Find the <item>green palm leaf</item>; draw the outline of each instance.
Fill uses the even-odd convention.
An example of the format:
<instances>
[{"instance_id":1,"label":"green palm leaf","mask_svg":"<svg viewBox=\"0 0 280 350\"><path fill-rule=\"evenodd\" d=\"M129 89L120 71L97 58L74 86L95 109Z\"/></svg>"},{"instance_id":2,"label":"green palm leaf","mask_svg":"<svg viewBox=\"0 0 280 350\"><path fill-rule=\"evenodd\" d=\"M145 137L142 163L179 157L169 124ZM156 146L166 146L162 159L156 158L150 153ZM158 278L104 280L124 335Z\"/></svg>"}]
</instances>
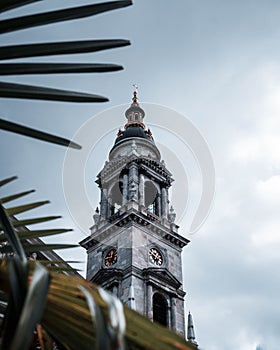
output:
<instances>
[{"instance_id":1,"label":"green palm leaf","mask_svg":"<svg viewBox=\"0 0 280 350\"><path fill-rule=\"evenodd\" d=\"M73 54L82 53L94 52L116 48L123 47L131 44L128 40L120 39L108 39L106 40L90 40L78 41L56 42L52 42L40 44L34 44L14 45L4 46L0 47L0 60L29 57L45 56L56 55Z\"/></svg>"},{"instance_id":2,"label":"green palm leaf","mask_svg":"<svg viewBox=\"0 0 280 350\"><path fill-rule=\"evenodd\" d=\"M117 71L123 69L123 67L119 65L113 64L99 64L85 63L81 64L77 63L11 63L9 64L0 64L0 75L17 75L21 74L25 75L34 74L50 74L73 73L96 73Z\"/></svg>"},{"instance_id":3,"label":"green palm leaf","mask_svg":"<svg viewBox=\"0 0 280 350\"><path fill-rule=\"evenodd\" d=\"M76 149L81 149L81 146L76 143L64 138L44 132L15 123L6 120L0 119L0 129L3 130L15 133L43 141L51 143L68 147Z\"/></svg>"},{"instance_id":4,"label":"green palm leaf","mask_svg":"<svg viewBox=\"0 0 280 350\"><path fill-rule=\"evenodd\" d=\"M4 254L16 253L24 263L26 260L26 254L52 251L60 249L65 249L77 247L77 245L69 244L46 244L39 238L65 233L73 230L71 229L60 228L54 229L29 230L26 226L60 218L57 216L19 220L14 215L25 212L49 203L49 201L40 201L32 203L17 206L6 209L1 205L0 216L0 229L4 230L0 234L0 252ZM59 271L76 272L78 269L74 269L68 264L57 256L57 260L51 264L48 259L46 266L54 270ZM19 198L31 192L32 191L26 191L20 193L8 196L4 198L4 202ZM1 181L0 182L3 185L15 179L15 176ZM39 257L46 256L47 255L43 255Z\"/></svg>"},{"instance_id":5,"label":"green palm leaf","mask_svg":"<svg viewBox=\"0 0 280 350\"><path fill-rule=\"evenodd\" d=\"M64 21L87 17L95 15L104 12L112 10L131 5L133 3L130 1L114 1L112 2L102 3L71 8L30 15L0 21L0 26L1 28L0 33L5 33L22 29L24 29L36 26L41 26L47 24Z\"/></svg>"},{"instance_id":6,"label":"green palm leaf","mask_svg":"<svg viewBox=\"0 0 280 350\"><path fill-rule=\"evenodd\" d=\"M0 218L1 228L3 229L6 236L8 243L9 241L11 251L15 253L21 260L23 264L26 264L26 257L23 248L17 235L14 230L13 226L2 204L0 204ZM1 247L0 249L4 248L5 247Z\"/></svg>"},{"instance_id":7,"label":"green palm leaf","mask_svg":"<svg viewBox=\"0 0 280 350\"><path fill-rule=\"evenodd\" d=\"M32 203L23 205L10 208L7 208L6 210L9 216L11 216L28 211L30 210L50 203L49 201L39 201L41 202Z\"/></svg>"},{"instance_id":8,"label":"green palm leaf","mask_svg":"<svg viewBox=\"0 0 280 350\"><path fill-rule=\"evenodd\" d=\"M19 193L12 195L7 196L0 199L1 204L2 203L6 203L17 199L27 195L31 193L35 192L35 190L31 190L27 191Z\"/></svg>"},{"instance_id":9,"label":"green palm leaf","mask_svg":"<svg viewBox=\"0 0 280 350\"><path fill-rule=\"evenodd\" d=\"M12 177L4 179L0 181L0 187L4 186L6 184L17 179L17 176L12 176Z\"/></svg>"},{"instance_id":10,"label":"green palm leaf","mask_svg":"<svg viewBox=\"0 0 280 350\"><path fill-rule=\"evenodd\" d=\"M2 11L6 11L22 6L27 5L27 4L39 1L43 1L41 0L1 0L0 7L1 13Z\"/></svg>"},{"instance_id":11,"label":"green palm leaf","mask_svg":"<svg viewBox=\"0 0 280 350\"><path fill-rule=\"evenodd\" d=\"M45 222L55 220L61 218L61 216L50 216L46 217L42 217L29 219L20 220L14 219L10 221L12 221L13 227L17 228L27 226L27 225L31 225ZM1 229L3 227L1 226L0 226Z\"/></svg>"},{"instance_id":12,"label":"green palm leaf","mask_svg":"<svg viewBox=\"0 0 280 350\"><path fill-rule=\"evenodd\" d=\"M73 244L47 244L41 243L43 244L24 244L22 245L25 253L40 252L45 251L49 251L62 249L66 249L79 247L79 245ZM8 254L13 252L13 247L10 245L7 245L0 247L0 252L3 254Z\"/></svg>"},{"instance_id":13,"label":"green palm leaf","mask_svg":"<svg viewBox=\"0 0 280 350\"><path fill-rule=\"evenodd\" d=\"M18 236L20 240L25 240L43 237L60 234L73 231L72 229L47 229L45 230L35 230L31 231L27 230L21 230L17 232ZM0 243L6 242L7 240L5 234L0 234Z\"/></svg>"},{"instance_id":14,"label":"green palm leaf","mask_svg":"<svg viewBox=\"0 0 280 350\"><path fill-rule=\"evenodd\" d=\"M15 350L28 350L33 336L34 329L36 324L40 322L44 309L45 304L47 299L49 284L50 281L48 271L42 266L38 263L36 263L35 271L34 271L31 284L30 284L18 324L13 337L10 349Z\"/></svg>"}]
</instances>

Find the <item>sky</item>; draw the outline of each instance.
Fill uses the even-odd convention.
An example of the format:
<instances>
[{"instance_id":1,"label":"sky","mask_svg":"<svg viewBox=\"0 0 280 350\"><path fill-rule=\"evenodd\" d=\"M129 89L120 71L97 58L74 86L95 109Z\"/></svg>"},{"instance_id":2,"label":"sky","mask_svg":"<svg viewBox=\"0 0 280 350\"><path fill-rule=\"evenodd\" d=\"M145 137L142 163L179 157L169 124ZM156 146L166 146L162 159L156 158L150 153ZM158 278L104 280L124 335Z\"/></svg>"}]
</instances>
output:
<instances>
[{"instance_id":1,"label":"sky","mask_svg":"<svg viewBox=\"0 0 280 350\"><path fill-rule=\"evenodd\" d=\"M265 350L279 350L280 334L279 277L280 255L280 220L279 215L280 193L280 116L280 39L280 1L240 0L183 0L167 1L135 0L133 6L87 19L50 25L2 35L2 44L63 40L123 38L131 40L132 46L97 53L34 59L43 62L103 62L121 64L125 69L119 72L99 74L7 77L3 80L95 93L108 96L111 102L100 104L84 104L0 99L3 118L69 138L73 137L88 120L108 109L124 104L124 110L128 107L132 96L132 84L138 84L140 103L162 105L182 115L194 125L207 143L215 165L216 191L212 209L206 221L195 234L188 235L190 218L193 214L192 210L180 216L181 233L189 237L191 242L183 251L184 288L186 292L186 311L192 310L197 340L203 350L255 350L258 344ZM37 190L28 200L50 199L51 204L33 211L34 216L62 213L63 218L47 227L73 227L74 233L64 237L63 242L76 243L88 235L73 220L65 201L62 175L66 149L1 131L1 145L2 155L1 178L18 175L19 179L3 188L2 195L32 188ZM187 174L189 191L195 194L188 196L189 208L194 207L200 192L200 176L196 176L197 166L188 151L183 159L179 151L173 149L169 134L164 133L159 126L151 130L164 158L176 153L178 160L166 162L169 169L174 175L174 206L177 212L183 212L180 201L176 200L175 186L180 187L176 182L184 168ZM108 125L108 133L91 142L95 145L85 166L85 186L94 207L99 200L94 180L104 163L115 138L114 126ZM2 14L1 18L66 6L63 2L49 1L35 4ZM60 254L65 258L87 261L81 247ZM67 5L88 4L92 1L67 0ZM122 126L125 122L124 116L117 114L116 125ZM104 124L97 123L96 130L104 130ZM92 224L92 217L87 217L86 228ZM173 131L174 121L170 116L170 130ZM148 114L145 122L149 124ZM82 211L83 203L79 203Z\"/></svg>"}]
</instances>

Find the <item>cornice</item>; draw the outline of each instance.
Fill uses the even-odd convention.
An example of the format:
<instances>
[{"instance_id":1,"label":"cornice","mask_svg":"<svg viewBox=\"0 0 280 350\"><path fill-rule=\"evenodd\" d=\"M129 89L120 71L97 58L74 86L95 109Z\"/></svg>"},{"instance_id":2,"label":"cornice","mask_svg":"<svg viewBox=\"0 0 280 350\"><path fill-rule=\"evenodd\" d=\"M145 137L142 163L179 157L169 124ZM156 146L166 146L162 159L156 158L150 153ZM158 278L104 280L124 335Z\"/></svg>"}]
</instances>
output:
<instances>
[{"instance_id":1,"label":"cornice","mask_svg":"<svg viewBox=\"0 0 280 350\"><path fill-rule=\"evenodd\" d=\"M169 241L172 245L177 247L182 248L187 245L190 241L184 237L180 235L163 225L159 222L158 217L147 212L140 212L134 209L130 209L129 211L118 212L109 218L108 223L103 226L99 229L98 228L94 234L89 236L80 242L79 244L87 250L93 247L97 244L105 239L111 234L116 232L116 227L120 228L123 227L130 227L136 224L142 226L149 226L150 230L164 240Z\"/></svg>"}]
</instances>

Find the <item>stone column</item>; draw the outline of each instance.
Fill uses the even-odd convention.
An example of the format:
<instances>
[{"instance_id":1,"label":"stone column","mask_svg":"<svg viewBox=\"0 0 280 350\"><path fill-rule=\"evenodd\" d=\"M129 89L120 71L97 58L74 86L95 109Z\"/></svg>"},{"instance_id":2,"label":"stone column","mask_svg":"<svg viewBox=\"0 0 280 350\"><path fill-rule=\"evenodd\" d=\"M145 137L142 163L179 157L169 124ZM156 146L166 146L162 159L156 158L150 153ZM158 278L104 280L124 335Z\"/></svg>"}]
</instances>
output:
<instances>
[{"instance_id":1,"label":"stone column","mask_svg":"<svg viewBox=\"0 0 280 350\"><path fill-rule=\"evenodd\" d=\"M129 175L125 174L123 176L123 187L122 200L122 204L125 205L127 201L128 193L128 176Z\"/></svg>"},{"instance_id":2,"label":"stone column","mask_svg":"<svg viewBox=\"0 0 280 350\"><path fill-rule=\"evenodd\" d=\"M171 297L171 328L174 330L176 330L176 299L175 297Z\"/></svg>"},{"instance_id":3,"label":"stone column","mask_svg":"<svg viewBox=\"0 0 280 350\"><path fill-rule=\"evenodd\" d=\"M128 177L129 189L129 196L128 194L129 200L137 200L138 198L138 167L136 163L132 162L129 166L129 173Z\"/></svg>"},{"instance_id":4,"label":"stone column","mask_svg":"<svg viewBox=\"0 0 280 350\"><path fill-rule=\"evenodd\" d=\"M145 206L145 200L144 183L144 175L142 174L140 174L139 187L139 202L140 206Z\"/></svg>"},{"instance_id":5,"label":"stone column","mask_svg":"<svg viewBox=\"0 0 280 350\"><path fill-rule=\"evenodd\" d=\"M170 205L169 198L169 192L167 188L166 189L166 201L167 205L166 206L167 216L168 218L169 208L169 203Z\"/></svg>"},{"instance_id":6,"label":"stone column","mask_svg":"<svg viewBox=\"0 0 280 350\"><path fill-rule=\"evenodd\" d=\"M161 208L162 216L163 218L167 219L167 192L166 188L162 188L161 193Z\"/></svg>"},{"instance_id":7,"label":"stone column","mask_svg":"<svg viewBox=\"0 0 280 350\"><path fill-rule=\"evenodd\" d=\"M149 285L147 285L147 317L151 320L153 320L153 310L152 293L152 287L149 283Z\"/></svg>"},{"instance_id":8,"label":"stone column","mask_svg":"<svg viewBox=\"0 0 280 350\"><path fill-rule=\"evenodd\" d=\"M100 209L100 213L101 217L103 220L107 218L107 189L103 188L105 189L101 189L101 196Z\"/></svg>"},{"instance_id":9,"label":"stone column","mask_svg":"<svg viewBox=\"0 0 280 350\"><path fill-rule=\"evenodd\" d=\"M158 193L156 199L156 214L157 216L161 216L161 197L160 193Z\"/></svg>"},{"instance_id":10,"label":"stone column","mask_svg":"<svg viewBox=\"0 0 280 350\"><path fill-rule=\"evenodd\" d=\"M173 329L172 327L172 323L171 308L171 298L169 298L169 300L167 308L167 326L169 329Z\"/></svg>"},{"instance_id":11,"label":"stone column","mask_svg":"<svg viewBox=\"0 0 280 350\"><path fill-rule=\"evenodd\" d=\"M107 218L109 218L112 214L112 205L111 196L108 196L107 201Z\"/></svg>"}]
</instances>

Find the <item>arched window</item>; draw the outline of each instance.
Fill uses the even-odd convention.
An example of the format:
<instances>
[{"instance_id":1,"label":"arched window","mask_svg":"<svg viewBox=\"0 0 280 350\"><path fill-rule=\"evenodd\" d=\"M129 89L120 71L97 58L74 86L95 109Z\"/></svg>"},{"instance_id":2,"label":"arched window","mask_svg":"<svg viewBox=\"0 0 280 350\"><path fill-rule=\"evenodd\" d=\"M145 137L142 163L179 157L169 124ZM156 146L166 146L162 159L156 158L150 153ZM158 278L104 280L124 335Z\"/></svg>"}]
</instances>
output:
<instances>
[{"instance_id":1,"label":"arched window","mask_svg":"<svg viewBox=\"0 0 280 350\"><path fill-rule=\"evenodd\" d=\"M122 204L122 198L123 184L121 180L120 182L116 182L112 188L111 189L108 197L110 206L109 216L113 215L121 206Z\"/></svg>"},{"instance_id":2,"label":"arched window","mask_svg":"<svg viewBox=\"0 0 280 350\"><path fill-rule=\"evenodd\" d=\"M154 321L159 323L164 326L167 326L167 304L166 300L161 294L157 293L156 292L153 296L153 319Z\"/></svg>"},{"instance_id":3,"label":"arched window","mask_svg":"<svg viewBox=\"0 0 280 350\"><path fill-rule=\"evenodd\" d=\"M154 185L152 181L147 181L145 184L145 206L149 212L150 212L158 216L159 216L159 211L157 207L157 200L158 194L156 186Z\"/></svg>"}]
</instances>

